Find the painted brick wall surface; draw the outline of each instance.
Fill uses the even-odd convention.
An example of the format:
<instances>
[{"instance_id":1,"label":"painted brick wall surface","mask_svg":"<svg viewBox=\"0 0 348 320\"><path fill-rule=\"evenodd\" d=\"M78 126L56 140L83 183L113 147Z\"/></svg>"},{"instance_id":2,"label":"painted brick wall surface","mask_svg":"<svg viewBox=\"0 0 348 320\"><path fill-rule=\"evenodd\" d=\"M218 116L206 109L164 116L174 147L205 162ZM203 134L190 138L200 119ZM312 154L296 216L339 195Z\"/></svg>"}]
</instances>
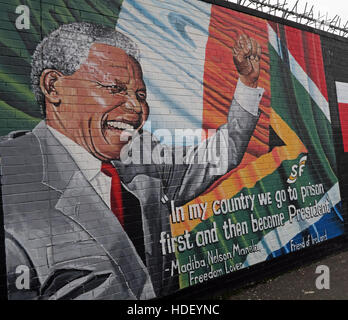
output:
<instances>
[{"instance_id":1,"label":"painted brick wall surface","mask_svg":"<svg viewBox=\"0 0 348 320\"><path fill-rule=\"evenodd\" d=\"M347 40L222 2L218 4L198 0L42 1L0 0L0 142L2 210L1 241L1 269L2 287L9 299L146 299L166 296L183 289L229 277L243 269L289 254L289 259L300 251L311 253L310 248L344 238L345 211L348 178L345 172L347 136Z\"/></svg>"}]
</instances>

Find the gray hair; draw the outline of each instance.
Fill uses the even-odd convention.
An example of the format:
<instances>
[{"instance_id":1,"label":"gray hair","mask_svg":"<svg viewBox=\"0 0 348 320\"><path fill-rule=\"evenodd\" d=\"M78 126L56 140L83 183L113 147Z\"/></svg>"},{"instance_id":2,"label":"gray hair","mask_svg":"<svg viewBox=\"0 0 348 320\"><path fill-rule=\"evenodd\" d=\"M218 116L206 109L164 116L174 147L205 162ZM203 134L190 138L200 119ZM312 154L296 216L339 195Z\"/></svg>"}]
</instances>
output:
<instances>
[{"instance_id":1,"label":"gray hair","mask_svg":"<svg viewBox=\"0 0 348 320\"><path fill-rule=\"evenodd\" d=\"M97 43L105 44L123 49L129 55L139 61L140 57L140 53L136 44L129 38L120 32L114 29L95 24L82 22L83 23L73 23L63 25L51 33L40 42L35 51L32 58L32 63L31 78L32 88L37 101L40 105L43 116L46 117L45 97L40 88L40 79L42 72L46 69L53 69L59 71L65 75L72 75L88 57L89 51L92 44Z\"/></svg>"}]
</instances>

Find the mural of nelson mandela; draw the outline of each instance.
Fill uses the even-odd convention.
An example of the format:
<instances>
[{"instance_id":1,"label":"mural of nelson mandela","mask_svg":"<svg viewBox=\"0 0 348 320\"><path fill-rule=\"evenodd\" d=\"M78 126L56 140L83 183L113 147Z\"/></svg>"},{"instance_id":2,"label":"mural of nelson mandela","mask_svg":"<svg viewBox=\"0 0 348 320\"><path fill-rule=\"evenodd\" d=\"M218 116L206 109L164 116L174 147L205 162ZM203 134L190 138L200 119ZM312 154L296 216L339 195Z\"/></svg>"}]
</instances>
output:
<instances>
[{"instance_id":1,"label":"mural of nelson mandela","mask_svg":"<svg viewBox=\"0 0 348 320\"><path fill-rule=\"evenodd\" d=\"M148 104L137 45L126 36L116 30L88 23L73 23L62 26L48 35L37 47L33 56L31 80L36 98L42 109L44 119L30 132L9 135L9 139L0 145L2 172L1 176L6 242L6 258L10 299L147 299L167 294L178 288L178 278L166 270L174 256L161 254L160 232L170 232L170 200L177 205L184 204L201 194L220 177L211 171L225 161L222 176L240 163L257 122L259 114L258 106L263 92L257 85L259 76L260 44L242 33L233 49L234 61L240 76L226 122L206 143L199 144L190 150L190 160L199 152L205 153L218 142L227 151L227 157L200 164L188 160L181 164L127 164L120 159L123 148L134 143L133 135L140 139L146 134L142 129L152 108ZM16 270L18 266L26 266L31 274L29 287L19 291L16 285ZM153 141L145 152L154 152L157 142Z\"/></svg>"}]
</instances>

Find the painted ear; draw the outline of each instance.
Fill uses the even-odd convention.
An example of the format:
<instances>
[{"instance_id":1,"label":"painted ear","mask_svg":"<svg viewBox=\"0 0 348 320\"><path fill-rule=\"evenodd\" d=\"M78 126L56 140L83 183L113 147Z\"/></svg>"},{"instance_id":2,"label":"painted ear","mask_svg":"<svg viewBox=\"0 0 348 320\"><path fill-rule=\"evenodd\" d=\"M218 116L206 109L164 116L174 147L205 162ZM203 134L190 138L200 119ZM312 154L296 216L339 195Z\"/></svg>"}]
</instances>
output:
<instances>
[{"instance_id":1,"label":"painted ear","mask_svg":"<svg viewBox=\"0 0 348 320\"><path fill-rule=\"evenodd\" d=\"M63 75L59 71L51 69L45 69L42 73L40 79L40 87L43 93L48 101L53 104L57 107L60 105L61 101L56 86L56 81Z\"/></svg>"}]
</instances>

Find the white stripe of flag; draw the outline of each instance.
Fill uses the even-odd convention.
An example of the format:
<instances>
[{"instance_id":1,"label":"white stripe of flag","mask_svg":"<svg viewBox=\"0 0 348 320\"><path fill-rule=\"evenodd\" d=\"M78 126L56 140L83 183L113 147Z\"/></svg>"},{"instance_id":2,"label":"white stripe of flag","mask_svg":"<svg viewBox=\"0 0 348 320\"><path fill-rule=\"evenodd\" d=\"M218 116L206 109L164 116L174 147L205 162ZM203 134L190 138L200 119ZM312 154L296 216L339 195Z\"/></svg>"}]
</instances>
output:
<instances>
[{"instance_id":1,"label":"white stripe of flag","mask_svg":"<svg viewBox=\"0 0 348 320\"><path fill-rule=\"evenodd\" d=\"M336 82L337 97L338 103L341 103L348 104L348 83L338 82Z\"/></svg>"}]
</instances>

